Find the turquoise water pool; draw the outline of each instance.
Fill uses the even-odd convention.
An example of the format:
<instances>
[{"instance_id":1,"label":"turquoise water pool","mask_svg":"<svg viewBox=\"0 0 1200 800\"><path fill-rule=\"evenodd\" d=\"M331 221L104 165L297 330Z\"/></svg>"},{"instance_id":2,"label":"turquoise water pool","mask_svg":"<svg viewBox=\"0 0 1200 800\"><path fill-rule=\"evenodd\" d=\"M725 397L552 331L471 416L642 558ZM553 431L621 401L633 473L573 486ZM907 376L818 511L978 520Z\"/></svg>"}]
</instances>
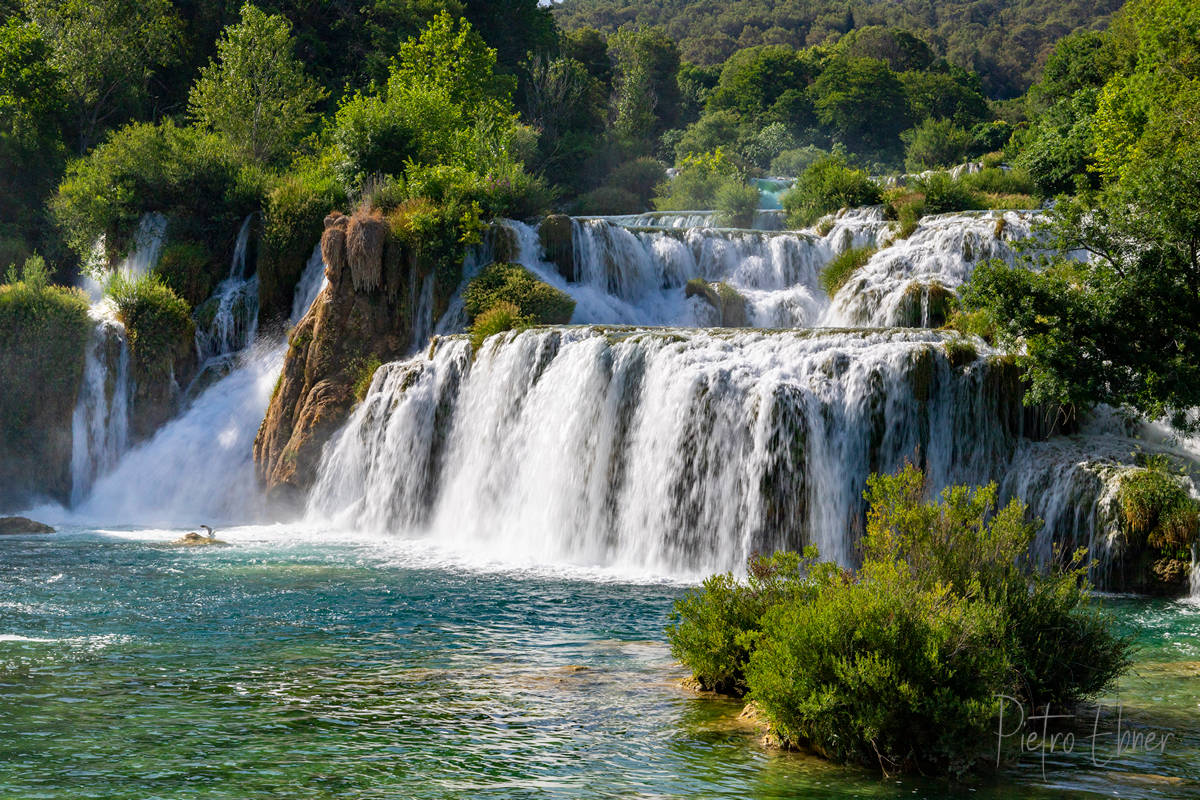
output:
<instances>
[{"instance_id":1,"label":"turquoise water pool","mask_svg":"<svg viewBox=\"0 0 1200 800\"><path fill-rule=\"evenodd\" d=\"M1174 736L1161 754L1128 753L1099 768L1082 752L1040 760L1032 755L979 784L961 787L922 779L886 780L864 771L834 767L807 756L764 751L752 729L737 724L738 705L687 693L661 633L669 607L684 585L569 571L528 571L466 565L413 544L272 528L220 532L231 547L187 550L164 546L176 532L134 534L68 530L55 536L0 539L0 797L192 798L701 797L1200 797L1200 608L1184 603L1109 599L1142 646L1137 668L1122 684L1123 724L1170 730Z\"/></svg>"}]
</instances>

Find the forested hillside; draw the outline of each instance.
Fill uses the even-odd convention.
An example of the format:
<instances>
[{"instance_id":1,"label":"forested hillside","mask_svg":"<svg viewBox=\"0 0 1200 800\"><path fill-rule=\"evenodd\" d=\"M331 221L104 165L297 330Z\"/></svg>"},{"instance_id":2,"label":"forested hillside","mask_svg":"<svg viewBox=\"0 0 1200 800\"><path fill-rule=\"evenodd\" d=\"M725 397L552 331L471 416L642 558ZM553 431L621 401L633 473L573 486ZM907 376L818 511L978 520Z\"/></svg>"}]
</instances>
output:
<instances>
[{"instance_id":1,"label":"forested hillside","mask_svg":"<svg viewBox=\"0 0 1200 800\"><path fill-rule=\"evenodd\" d=\"M592 27L608 33L630 23L641 26L661 25L679 45L684 59L702 65L722 64L736 50L761 44L783 44L798 48L833 42L854 28L878 24L913 31L932 41L951 63L978 73L988 95L999 99L1017 96L1033 83L1056 40L1077 29L1104 27L1110 14L1123 4L1117 0L1022 0L1016 3L1003 0L804 0L652 0L644 3L625 0L560 0L555 12L560 25L567 30Z\"/></svg>"}]
</instances>

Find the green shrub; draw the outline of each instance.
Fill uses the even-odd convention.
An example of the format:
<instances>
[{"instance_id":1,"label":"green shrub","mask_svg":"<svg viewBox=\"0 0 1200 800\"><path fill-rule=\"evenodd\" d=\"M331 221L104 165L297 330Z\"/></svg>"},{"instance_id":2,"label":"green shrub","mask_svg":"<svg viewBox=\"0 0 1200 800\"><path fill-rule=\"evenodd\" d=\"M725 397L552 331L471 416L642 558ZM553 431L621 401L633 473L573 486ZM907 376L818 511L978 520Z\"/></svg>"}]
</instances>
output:
<instances>
[{"instance_id":1,"label":"green shrub","mask_svg":"<svg viewBox=\"0 0 1200 800\"><path fill-rule=\"evenodd\" d=\"M161 281L191 305L197 306L209 298L217 282L214 276L214 259L212 253L202 244L190 241L173 241L163 247L154 271Z\"/></svg>"},{"instance_id":2,"label":"green shrub","mask_svg":"<svg viewBox=\"0 0 1200 800\"><path fill-rule=\"evenodd\" d=\"M1171 474L1166 457L1152 457L1145 460L1145 465L1122 475L1118 491L1126 549L1123 560L1134 573L1133 585L1150 589L1156 581L1165 584L1182 584L1191 569L1191 554L1200 530L1200 502L1189 494L1182 476Z\"/></svg>"},{"instance_id":3,"label":"green shrub","mask_svg":"<svg viewBox=\"0 0 1200 800\"><path fill-rule=\"evenodd\" d=\"M640 209L648 206L656 190L666 179L666 173L662 164L656 159L644 157L622 164L612 171L605 182L606 186L627 192L636 198L636 207Z\"/></svg>"},{"instance_id":4,"label":"green shrub","mask_svg":"<svg viewBox=\"0 0 1200 800\"><path fill-rule=\"evenodd\" d=\"M173 232L182 232L195 241L220 241L260 204L263 183L261 174L238 163L221 138L190 127L180 127L168 120L158 125L135 123L115 131L87 156L71 163L51 206L72 247L85 258L98 237L104 234L110 260L126 255L142 215L159 211L172 219Z\"/></svg>"},{"instance_id":5,"label":"green shrub","mask_svg":"<svg viewBox=\"0 0 1200 800\"><path fill-rule=\"evenodd\" d=\"M513 303L506 300L501 300L496 302L476 317L470 326L470 337L474 350L478 351L485 340L495 334L511 330L518 330L532 326L529 318L521 314L520 309Z\"/></svg>"},{"instance_id":6,"label":"green shrub","mask_svg":"<svg viewBox=\"0 0 1200 800\"><path fill-rule=\"evenodd\" d=\"M674 655L695 672L702 686L746 693L761 708L775 737L786 744L809 746L833 760L856 762L890 771L916 770L960 774L994 755L994 726L1001 694L1031 706L1047 704L1063 707L1105 691L1129 665L1130 641L1117 636L1090 596L1081 552L1036 565L1029 554L1037 526L1025 521L1025 508L1016 500L998 511L996 486L948 488L931 502L922 472L910 465L895 475L870 477L866 495L870 505L862 548L862 566L854 576L831 564L817 564L810 550L803 564L790 555L782 590L765 596L757 589L754 561L746 582L719 575L678 601L668 633Z\"/></svg>"},{"instance_id":7,"label":"green shrub","mask_svg":"<svg viewBox=\"0 0 1200 800\"><path fill-rule=\"evenodd\" d=\"M699 590L691 590L675 603L667 633L673 655L690 670L702 689L741 696L747 689L744 672L750 655L750 641L746 636L758 631L767 610L802 592L811 592L811 586L802 578L815 562L816 551L810 551L802 559L795 553L781 552L769 557L755 556L749 559L746 582L739 581L731 574L719 574L708 577Z\"/></svg>"},{"instance_id":8,"label":"green shrub","mask_svg":"<svg viewBox=\"0 0 1200 800\"><path fill-rule=\"evenodd\" d=\"M901 134L901 138L905 145L905 167L911 172L918 172L929 169L949 167L962 163L971 140L971 134L947 120L929 117L915 127Z\"/></svg>"},{"instance_id":9,"label":"green shrub","mask_svg":"<svg viewBox=\"0 0 1200 800\"><path fill-rule=\"evenodd\" d=\"M718 149L710 153L688 156L682 159L676 177L658 188L654 203L655 209L663 211L704 210L714 208L718 191L724 186L734 182L742 183L741 172L722 150Z\"/></svg>"},{"instance_id":10,"label":"green shrub","mask_svg":"<svg viewBox=\"0 0 1200 800\"><path fill-rule=\"evenodd\" d=\"M789 226L795 228L805 227L812 224L823 215L842 209L876 204L881 201L880 187L864 171L850 168L843 157L835 154L813 162L798 178L793 188L783 195L781 201L787 216Z\"/></svg>"},{"instance_id":11,"label":"green shrub","mask_svg":"<svg viewBox=\"0 0 1200 800\"><path fill-rule=\"evenodd\" d=\"M856 581L846 581L827 573L812 580L813 587L805 601L778 604L766 612L746 669L750 695L770 720L773 735L785 743L802 744L835 761L877 765L886 772L932 769L960 774L980 759L991 744L997 689L1008 689L1009 671L1003 647L1003 621L994 607L969 601L944 587L925 588L905 566L891 560L865 563Z\"/></svg>"},{"instance_id":12,"label":"green shrub","mask_svg":"<svg viewBox=\"0 0 1200 800\"><path fill-rule=\"evenodd\" d=\"M717 189L714 199L714 205L719 223L725 227L746 228L751 227L759 205L759 190L754 186L737 181L728 181Z\"/></svg>"},{"instance_id":13,"label":"green shrub","mask_svg":"<svg viewBox=\"0 0 1200 800\"><path fill-rule=\"evenodd\" d=\"M635 213L642 210L646 207L635 195L624 189L610 186L604 186L581 195L576 201L576 212L581 215L609 215Z\"/></svg>"},{"instance_id":14,"label":"green shrub","mask_svg":"<svg viewBox=\"0 0 1200 800\"><path fill-rule=\"evenodd\" d=\"M119 274L114 276L105 290L116 306L117 318L125 325L134 380L159 381L170 378L176 363L192 357L194 325L188 304L153 274L134 279Z\"/></svg>"},{"instance_id":15,"label":"green shrub","mask_svg":"<svg viewBox=\"0 0 1200 800\"><path fill-rule=\"evenodd\" d=\"M1006 170L999 167L987 167L976 173L964 175L959 180L964 186L975 191L996 195L1037 195L1036 185L1025 170L1021 169Z\"/></svg>"},{"instance_id":16,"label":"green shrub","mask_svg":"<svg viewBox=\"0 0 1200 800\"><path fill-rule=\"evenodd\" d=\"M834 258L822 271L819 277L820 284L828 296L832 298L853 275L856 271L866 264L878 249L871 247L849 248Z\"/></svg>"},{"instance_id":17,"label":"green shrub","mask_svg":"<svg viewBox=\"0 0 1200 800\"><path fill-rule=\"evenodd\" d=\"M575 302L570 296L542 281L522 266L517 264L497 262L483 269L477 277L472 280L463 293L464 304L469 320L474 320L501 301L512 303L518 310L518 315L533 324L565 324L569 322L575 307Z\"/></svg>"},{"instance_id":18,"label":"green shrub","mask_svg":"<svg viewBox=\"0 0 1200 800\"><path fill-rule=\"evenodd\" d=\"M314 248L321 239L324 219L331 211L345 205L347 198L341 186L331 174L312 169L282 177L269 192L263 204L261 247L258 263L260 312L265 319L290 313L294 289Z\"/></svg>"},{"instance_id":19,"label":"green shrub","mask_svg":"<svg viewBox=\"0 0 1200 800\"><path fill-rule=\"evenodd\" d=\"M983 204L977 193L960 180L954 180L948 173L938 172L917 180L914 185L924 196L925 214L936 214L982 208Z\"/></svg>"}]
</instances>

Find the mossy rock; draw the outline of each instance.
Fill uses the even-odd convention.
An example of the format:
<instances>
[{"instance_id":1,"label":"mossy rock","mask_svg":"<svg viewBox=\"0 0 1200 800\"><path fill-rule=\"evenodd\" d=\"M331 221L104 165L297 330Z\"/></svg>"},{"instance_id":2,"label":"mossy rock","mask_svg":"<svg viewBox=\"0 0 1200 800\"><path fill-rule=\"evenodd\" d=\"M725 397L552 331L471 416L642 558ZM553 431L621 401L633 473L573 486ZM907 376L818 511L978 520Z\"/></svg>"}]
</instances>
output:
<instances>
[{"instance_id":1,"label":"mossy rock","mask_svg":"<svg viewBox=\"0 0 1200 800\"><path fill-rule=\"evenodd\" d=\"M738 328L748 326L748 313L746 300L737 290L723 282L709 283L700 278L689 280L685 288L685 298L701 297L718 311L721 327Z\"/></svg>"},{"instance_id":2,"label":"mossy rock","mask_svg":"<svg viewBox=\"0 0 1200 800\"><path fill-rule=\"evenodd\" d=\"M50 526L25 517L11 516L7 517L0 517L0 535L52 534L56 532L54 528Z\"/></svg>"},{"instance_id":3,"label":"mossy rock","mask_svg":"<svg viewBox=\"0 0 1200 800\"><path fill-rule=\"evenodd\" d=\"M0 375L4 386L0 393L0 507L18 507L37 496L67 502L71 489L72 415L79 392L92 326L86 298L77 290L20 282L0 287Z\"/></svg>"},{"instance_id":4,"label":"mossy rock","mask_svg":"<svg viewBox=\"0 0 1200 800\"><path fill-rule=\"evenodd\" d=\"M499 303L511 303L530 324L556 325L569 323L575 308L575 302L570 296L539 279L531 272L519 264L497 262L486 267L472 280L463 293L464 306L469 320L473 321Z\"/></svg>"},{"instance_id":5,"label":"mossy rock","mask_svg":"<svg viewBox=\"0 0 1200 800\"><path fill-rule=\"evenodd\" d=\"M898 316L897 323L902 327L919 328L940 328L946 325L958 307L959 303L957 293L938 282L926 283L913 282L906 287L898 308Z\"/></svg>"},{"instance_id":6,"label":"mossy rock","mask_svg":"<svg viewBox=\"0 0 1200 800\"><path fill-rule=\"evenodd\" d=\"M573 238L573 220L565 215L552 215L545 218L538 227L539 238L546 261L555 265L562 276L570 282L577 282L579 277L575 262Z\"/></svg>"}]
</instances>

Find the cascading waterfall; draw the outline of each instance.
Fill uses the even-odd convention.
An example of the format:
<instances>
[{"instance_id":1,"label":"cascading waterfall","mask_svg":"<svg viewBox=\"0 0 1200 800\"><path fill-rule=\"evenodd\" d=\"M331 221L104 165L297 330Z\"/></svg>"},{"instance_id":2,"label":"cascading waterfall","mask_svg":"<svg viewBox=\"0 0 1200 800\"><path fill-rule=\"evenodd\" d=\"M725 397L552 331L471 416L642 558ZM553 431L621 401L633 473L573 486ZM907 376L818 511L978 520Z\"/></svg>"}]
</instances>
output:
<instances>
[{"instance_id":1,"label":"cascading waterfall","mask_svg":"<svg viewBox=\"0 0 1200 800\"><path fill-rule=\"evenodd\" d=\"M814 231L776 232L713 229L701 227L644 229L634 225L646 216L581 219L572 220L573 273L569 281L554 264L545 262L537 230L519 222L506 222L516 242L516 259L545 281L569 293L578 303L572 322L583 323L708 327L722 325L720 313L699 296L689 297L686 285L695 279L732 288L745 302L745 326L764 328L810 327L816 325L830 302L819 285L818 275L834 256L850 247L881 246L891 241L891 227L877 207L838 214L823 237Z\"/></svg>"},{"instance_id":2,"label":"cascading waterfall","mask_svg":"<svg viewBox=\"0 0 1200 800\"><path fill-rule=\"evenodd\" d=\"M101 303L93 307L92 314L95 323L86 352L83 378L72 420L72 504L77 504L86 496L97 476L102 475L114 465L127 446L129 415L129 354L123 326L113 318L109 304Z\"/></svg>"},{"instance_id":3,"label":"cascading waterfall","mask_svg":"<svg viewBox=\"0 0 1200 800\"><path fill-rule=\"evenodd\" d=\"M243 350L253 340L257 330L258 314L258 276L246 277L247 256L253 215L248 215L242 225L237 238L229 274L218 286L213 296L196 310L197 323L195 337L198 356L203 361Z\"/></svg>"},{"instance_id":4,"label":"cascading waterfall","mask_svg":"<svg viewBox=\"0 0 1200 800\"><path fill-rule=\"evenodd\" d=\"M915 232L908 238L881 249L845 283L817 324L834 327L934 327L929 308L931 292L954 292L969 279L977 264L992 259L1002 259L1011 263L1015 254L1010 242L1030 237L1034 216L1027 212L987 212L971 214L955 214L924 218Z\"/></svg>"},{"instance_id":5,"label":"cascading waterfall","mask_svg":"<svg viewBox=\"0 0 1200 800\"><path fill-rule=\"evenodd\" d=\"M815 543L826 556L853 563L854 532L861 527L864 480L872 471L896 469L910 458L923 466L934 484L983 481L1005 469L1021 439L1020 401L996 375L1005 366L982 359L964 367L952 366L939 334L931 332L751 332L572 328L544 329L490 339L472 361L469 344L458 338L440 341L432 353L379 369L368 396L326 452L310 501L310 517L362 528L426 533L438 542L507 559L610 565L678 574L738 568L749 553Z\"/></svg>"},{"instance_id":6,"label":"cascading waterfall","mask_svg":"<svg viewBox=\"0 0 1200 800\"><path fill-rule=\"evenodd\" d=\"M232 371L199 393L182 414L161 428L151 439L128 452L112 470L98 479L88 499L76 509L77 517L112 524L179 526L249 521L263 517L266 512L253 470L252 445L283 363L286 345L282 338L274 341L257 341L236 357ZM305 314L323 284L325 267L317 251L307 264L296 291L292 325Z\"/></svg>"}]
</instances>

